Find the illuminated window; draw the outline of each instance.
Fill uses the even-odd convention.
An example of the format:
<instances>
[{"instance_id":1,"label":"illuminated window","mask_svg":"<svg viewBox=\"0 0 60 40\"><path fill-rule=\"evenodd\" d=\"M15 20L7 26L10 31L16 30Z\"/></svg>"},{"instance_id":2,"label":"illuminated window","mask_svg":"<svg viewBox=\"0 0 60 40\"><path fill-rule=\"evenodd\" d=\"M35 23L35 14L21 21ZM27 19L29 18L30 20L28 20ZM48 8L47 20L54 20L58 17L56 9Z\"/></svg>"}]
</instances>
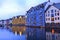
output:
<instances>
[{"instance_id":1,"label":"illuminated window","mask_svg":"<svg viewBox=\"0 0 60 40\"><path fill-rule=\"evenodd\" d=\"M55 29L52 29L52 33L53 35L55 31L53 30Z\"/></svg>"},{"instance_id":2,"label":"illuminated window","mask_svg":"<svg viewBox=\"0 0 60 40\"><path fill-rule=\"evenodd\" d=\"M51 21L54 21L54 18L51 18Z\"/></svg>"}]
</instances>

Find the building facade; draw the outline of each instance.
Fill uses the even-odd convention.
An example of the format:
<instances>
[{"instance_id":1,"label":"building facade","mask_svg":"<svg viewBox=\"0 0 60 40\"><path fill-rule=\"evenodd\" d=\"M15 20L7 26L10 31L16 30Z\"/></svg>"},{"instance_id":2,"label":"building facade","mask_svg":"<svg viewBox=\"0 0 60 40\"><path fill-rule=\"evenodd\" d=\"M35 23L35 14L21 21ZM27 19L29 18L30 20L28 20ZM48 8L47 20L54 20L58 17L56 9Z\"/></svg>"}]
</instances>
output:
<instances>
[{"instance_id":1,"label":"building facade","mask_svg":"<svg viewBox=\"0 0 60 40\"><path fill-rule=\"evenodd\" d=\"M45 20L46 26L45 24L46 28L46 40L59 40L60 36L60 3L54 3L51 5L49 5L45 11ZM52 34L51 30L53 29L54 30L54 34Z\"/></svg>"},{"instance_id":2,"label":"building facade","mask_svg":"<svg viewBox=\"0 0 60 40\"><path fill-rule=\"evenodd\" d=\"M44 8L47 2L43 3L34 7L30 8L27 12L26 14L27 18L26 17L26 22L27 30L26 28L27 32L27 40L45 40L46 39L45 36L45 27L44 29L45 25L45 15L44 10L45 12ZM44 38L43 36L44 34Z\"/></svg>"},{"instance_id":3,"label":"building facade","mask_svg":"<svg viewBox=\"0 0 60 40\"><path fill-rule=\"evenodd\" d=\"M44 10L44 6L45 6L47 2L43 3L35 7L31 7L27 12L26 15L27 17L26 22L27 26L40 26L45 27L45 17Z\"/></svg>"},{"instance_id":4,"label":"building facade","mask_svg":"<svg viewBox=\"0 0 60 40\"><path fill-rule=\"evenodd\" d=\"M25 26L26 22L26 19L24 15L20 15L20 16L13 17L12 22L12 31L14 32L21 33L25 32L26 28Z\"/></svg>"},{"instance_id":5,"label":"building facade","mask_svg":"<svg viewBox=\"0 0 60 40\"><path fill-rule=\"evenodd\" d=\"M54 4L49 7L46 11L45 13L45 17L46 23L60 23L60 13L59 15L60 12L60 8L59 10L60 6L57 5L60 5L60 3L56 3L58 4Z\"/></svg>"}]
</instances>

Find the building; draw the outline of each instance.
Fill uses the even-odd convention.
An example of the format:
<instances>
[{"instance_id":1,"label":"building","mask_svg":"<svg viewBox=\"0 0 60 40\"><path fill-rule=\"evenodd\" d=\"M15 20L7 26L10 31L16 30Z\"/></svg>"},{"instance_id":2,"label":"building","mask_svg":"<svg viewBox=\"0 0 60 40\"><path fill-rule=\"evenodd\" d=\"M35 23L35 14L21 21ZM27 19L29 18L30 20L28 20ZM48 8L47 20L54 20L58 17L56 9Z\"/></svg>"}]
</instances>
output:
<instances>
[{"instance_id":1,"label":"building","mask_svg":"<svg viewBox=\"0 0 60 40\"><path fill-rule=\"evenodd\" d=\"M45 9L44 9L47 2L45 2L41 4L34 7L32 7L28 10L26 14L27 18L26 17L26 22L27 30L26 28L27 32L27 40L45 40L46 39L45 36L45 12L44 14ZM44 37L43 38L43 36L44 36Z\"/></svg>"},{"instance_id":2,"label":"building","mask_svg":"<svg viewBox=\"0 0 60 40\"><path fill-rule=\"evenodd\" d=\"M21 15L19 16L13 17L12 22L12 31L15 32L20 33L24 33L26 28L25 26L26 22L26 20L25 15Z\"/></svg>"},{"instance_id":3,"label":"building","mask_svg":"<svg viewBox=\"0 0 60 40\"><path fill-rule=\"evenodd\" d=\"M59 37L60 39L60 3L53 3L53 4L48 6L45 11L45 17L46 29L46 40L60 40ZM51 31L53 28L54 32L53 30L54 34L53 35Z\"/></svg>"},{"instance_id":4,"label":"building","mask_svg":"<svg viewBox=\"0 0 60 40\"><path fill-rule=\"evenodd\" d=\"M38 26L41 27L39 26L45 27L45 19L44 21L45 17L44 10L44 6L45 6L47 2L46 2L44 3L43 3L37 6L33 7L32 7L27 11L26 15L27 17L26 22L27 26Z\"/></svg>"},{"instance_id":5,"label":"building","mask_svg":"<svg viewBox=\"0 0 60 40\"><path fill-rule=\"evenodd\" d=\"M2 27L3 29L4 25L4 20L0 20L0 27Z\"/></svg>"},{"instance_id":6,"label":"building","mask_svg":"<svg viewBox=\"0 0 60 40\"><path fill-rule=\"evenodd\" d=\"M6 20L6 27L7 29L11 29L12 25L12 18L10 18Z\"/></svg>"},{"instance_id":7,"label":"building","mask_svg":"<svg viewBox=\"0 0 60 40\"><path fill-rule=\"evenodd\" d=\"M51 5L46 9L45 16L46 23L60 23L60 17L59 19L60 15L59 12L60 14L60 3L53 3L55 4Z\"/></svg>"},{"instance_id":8,"label":"building","mask_svg":"<svg viewBox=\"0 0 60 40\"><path fill-rule=\"evenodd\" d=\"M52 5L48 6L48 7L45 12L45 17L46 27L54 28L60 28L60 13L59 15L60 11L60 3L55 3ZM59 32L58 29L57 30L57 32Z\"/></svg>"}]
</instances>

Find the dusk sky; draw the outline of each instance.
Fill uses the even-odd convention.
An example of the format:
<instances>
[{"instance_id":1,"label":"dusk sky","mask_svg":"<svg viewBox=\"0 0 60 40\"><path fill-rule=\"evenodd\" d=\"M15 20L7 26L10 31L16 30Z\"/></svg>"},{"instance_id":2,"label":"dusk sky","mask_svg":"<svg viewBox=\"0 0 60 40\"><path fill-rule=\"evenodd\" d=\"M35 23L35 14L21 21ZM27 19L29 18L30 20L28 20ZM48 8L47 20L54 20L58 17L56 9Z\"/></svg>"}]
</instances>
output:
<instances>
[{"instance_id":1,"label":"dusk sky","mask_svg":"<svg viewBox=\"0 0 60 40\"><path fill-rule=\"evenodd\" d=\"M25 15L27 10L33 6L35 6L44 2L49 1L47 0L0 0L0 20L3 19L8 19L14 16L21 15ZM51 0L51 2L58 2L59 1L60 3L60 0L52 0L54 1Z\"/></svg>"}]
</instances>

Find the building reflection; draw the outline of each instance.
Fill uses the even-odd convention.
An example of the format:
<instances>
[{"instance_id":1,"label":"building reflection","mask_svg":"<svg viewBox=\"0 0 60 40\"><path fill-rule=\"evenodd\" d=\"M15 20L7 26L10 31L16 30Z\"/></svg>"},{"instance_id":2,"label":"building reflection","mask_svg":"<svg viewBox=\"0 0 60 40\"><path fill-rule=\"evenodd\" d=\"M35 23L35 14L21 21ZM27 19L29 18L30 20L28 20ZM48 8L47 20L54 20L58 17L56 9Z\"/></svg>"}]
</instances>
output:
<instances>
[{"instance_id":1,"label":"building reflection","mask_svg":"<svg viewBox=\"0 0 60 40\"><path fill-rule=\"evenodd\" d=\"M26 28L25 24L26 22L25 21L26 19L24 15L20 15L20 16L13 17L12 22L12 30L14 33L22 35L24 33L25 33Z\"/></svg>"}]
</instances>

